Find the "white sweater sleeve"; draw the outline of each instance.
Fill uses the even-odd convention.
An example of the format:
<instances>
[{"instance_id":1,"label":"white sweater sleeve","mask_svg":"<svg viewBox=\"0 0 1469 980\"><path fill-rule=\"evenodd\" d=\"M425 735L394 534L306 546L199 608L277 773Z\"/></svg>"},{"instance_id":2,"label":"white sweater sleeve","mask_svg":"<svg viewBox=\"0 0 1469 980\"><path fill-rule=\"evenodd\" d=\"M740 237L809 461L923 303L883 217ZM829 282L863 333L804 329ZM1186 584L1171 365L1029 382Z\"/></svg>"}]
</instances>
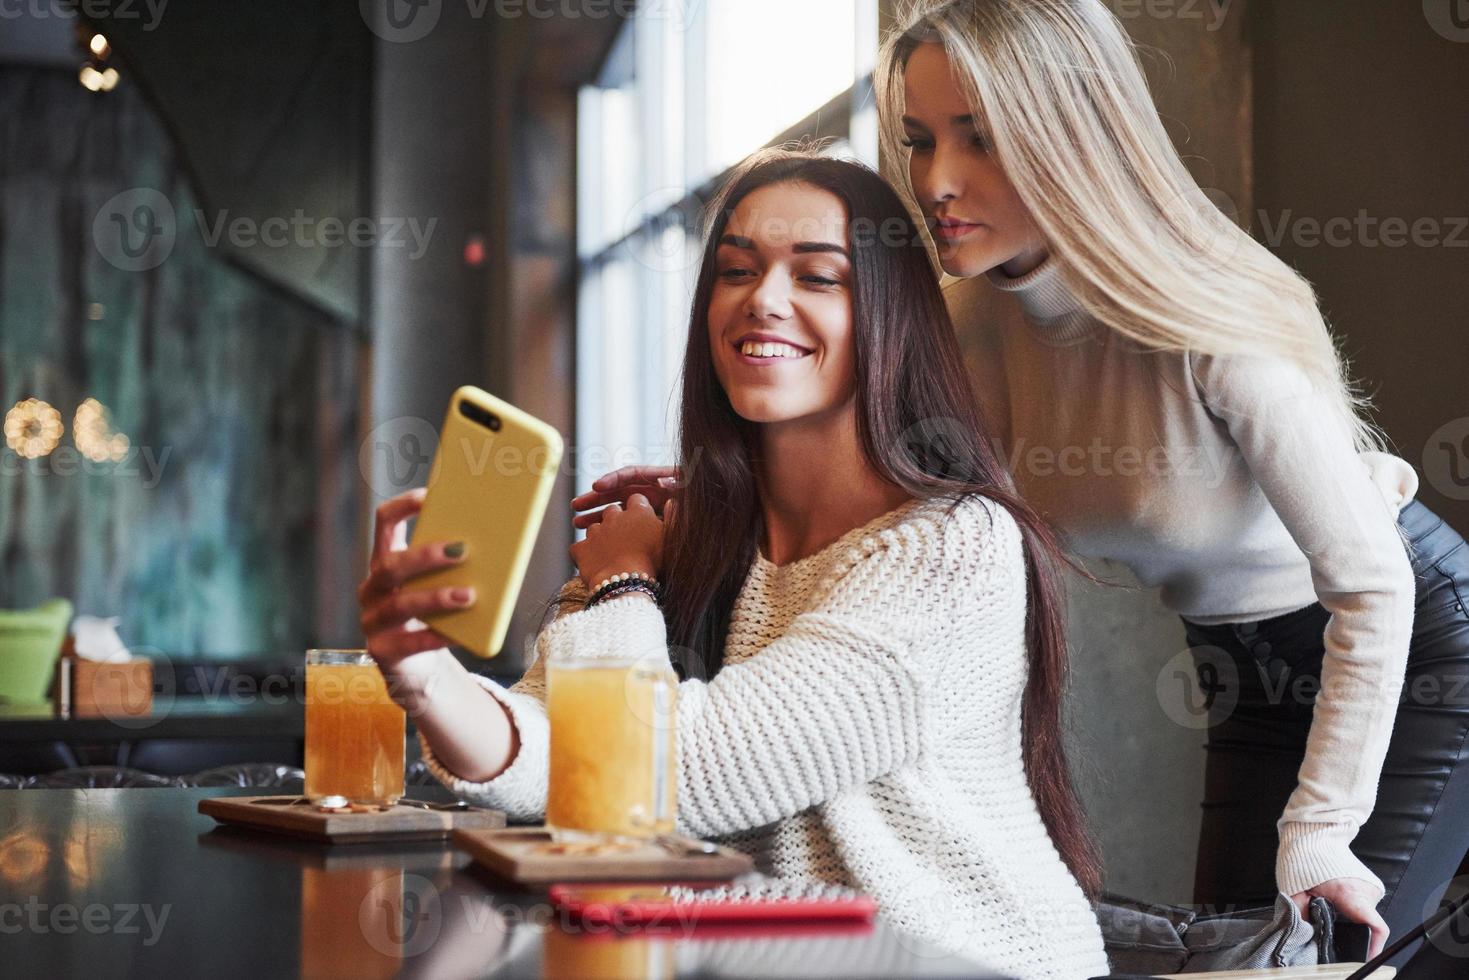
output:
<instances>
[{"instance_id":1,"label":"white sweater sleeve","mask_svg":"<svg viewBox=\"0 0 1469 980\"><path fill-rule=\"evenodd\" d=\"M538 638L536 656L522 677L508 689L481 675L472 675L474 680L507 710L517 731L519 747L511 765L493 779L481 782L465 780L444 767L421 732L419 736L422 757L428 769L440 782L457 795L478 805L503 810L512 822L535 822L544 819L549 763L549 727L545 706L545 655ZM560 595L585 598L586 590L577 577L563 585ZM579 607L569 604L558 610L554 622L563 620Z\"/></svg>"},{"instance_id":2,"label":"white sweater sleeve","mask_svg":"<svg viewBox=\"0 0 1469 980\"><path fill-rule=\"evenodd\" d=\"M1194 357L1192 369L1208 408L1222 421L1271 505L1309 562L1316 596L1330 615L1325 631L1321 685L1297 785L1279 821L1280 844L1276 868L1278 889L1290 895L1337 877L1366 879L1382 893L1382 883L1348 848L1372 810L1403 681L1414 614L1414 576L1391 509L1357 454L1348 425L1333 409L1324 392L1301 370L1277 359Z\"/></svg>"}]
</instances>

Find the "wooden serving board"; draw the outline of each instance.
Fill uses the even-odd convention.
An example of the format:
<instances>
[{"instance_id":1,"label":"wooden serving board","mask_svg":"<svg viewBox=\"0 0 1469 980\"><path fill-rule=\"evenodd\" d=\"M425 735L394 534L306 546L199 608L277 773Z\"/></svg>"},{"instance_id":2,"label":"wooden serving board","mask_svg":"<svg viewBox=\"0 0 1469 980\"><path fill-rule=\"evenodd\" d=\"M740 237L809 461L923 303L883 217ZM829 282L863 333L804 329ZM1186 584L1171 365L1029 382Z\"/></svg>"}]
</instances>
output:
<instances>
[{"instance_id":1,"label":"wooden serving board","mask_svg":"<svg viewBox=\"0 0 1469 980\"><path fill-rule=\"evenodd\" d=\"M725 881L752 870L753 862L747 854L722 846L715 853L678 856L656 843L627 844L611 852L588 852L586 845L556 845L545 827L519 827L499 830L454 829L452 843L468 852L476 862L504 879L524 884L543 884L578 881ZM699 843L689 838L675 836L676 841L690 845Z\"/></svg>"},{"instance_id":2,"label":"wooden serving board","mask_svg":"<svg viewBox=\"0 0 1469 980\"><path fill-rule=\"evenodd\" d=\"M257 797L221 797L202 799L198 805L198 811L222 823L331 844L444 840L457 828L497 828L506 826L506 818L502 811L473 807L461 810L429 810L400 803L378 812L323 812L301 796L261 796Z\"/></svg>"}]
</instances>

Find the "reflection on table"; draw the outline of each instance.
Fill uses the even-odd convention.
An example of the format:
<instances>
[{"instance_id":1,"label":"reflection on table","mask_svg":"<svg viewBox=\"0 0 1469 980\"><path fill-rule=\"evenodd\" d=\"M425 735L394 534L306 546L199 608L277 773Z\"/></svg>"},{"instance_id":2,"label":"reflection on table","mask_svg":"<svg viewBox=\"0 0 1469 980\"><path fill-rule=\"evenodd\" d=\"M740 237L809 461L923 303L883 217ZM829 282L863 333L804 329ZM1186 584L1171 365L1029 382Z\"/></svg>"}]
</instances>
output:
<instances>
[{"instance_id":1,"label":"reflection on table","mask_svg":"<svg viewBox=\"0 0 1469 980\"><path fill-rule=\"evenodd\" d=\"M471 865L467 856L436 843L324 846L219 825L196 810L204 796L250 794L251 789L0 790L0 884L8 929L19 923L24 942L6 943L6 973L17 976L200 976L215 980L232 977L640 977L970 977L984 975L974 967L877 923L857 929L714 930L677 924L636 932L579 927L537 893L518 890ZM441 787L417 787L412 794L427 799L448 799Z\"/></svg>"}]
</instances>

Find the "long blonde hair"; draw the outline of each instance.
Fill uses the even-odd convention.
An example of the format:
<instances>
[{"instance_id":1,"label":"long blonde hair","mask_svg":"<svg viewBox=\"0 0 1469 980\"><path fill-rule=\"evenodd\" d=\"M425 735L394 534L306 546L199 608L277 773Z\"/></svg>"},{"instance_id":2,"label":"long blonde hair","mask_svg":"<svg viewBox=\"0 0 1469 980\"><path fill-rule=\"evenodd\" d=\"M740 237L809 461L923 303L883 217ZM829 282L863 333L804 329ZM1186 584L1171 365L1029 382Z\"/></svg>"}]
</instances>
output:
<instances>
[{"instance_id":1,"label":"long blonde hair","mask_svg":"<svg viewBox=\"0 0 1469 980\"><path fill-rule=\"evenodd\" d=\"M921 43L939 42L999 165L1015 188L1084 309L1110 328L1148 349L1220 355L1262 355L1288 358L1328 392L1361 451L1382 449L1382 436L1364 415L1369 403L1347 381L1346 368L1324 321L1312 286L1223 213L1196 184L1167 135L1151 96L1132 40L1102 0L906 0L884 44L875 76L884 151L888 160L902 160L903 76L909 56ZM897 183L916 201L905 166Z\"/></svg>"}]
</instances>

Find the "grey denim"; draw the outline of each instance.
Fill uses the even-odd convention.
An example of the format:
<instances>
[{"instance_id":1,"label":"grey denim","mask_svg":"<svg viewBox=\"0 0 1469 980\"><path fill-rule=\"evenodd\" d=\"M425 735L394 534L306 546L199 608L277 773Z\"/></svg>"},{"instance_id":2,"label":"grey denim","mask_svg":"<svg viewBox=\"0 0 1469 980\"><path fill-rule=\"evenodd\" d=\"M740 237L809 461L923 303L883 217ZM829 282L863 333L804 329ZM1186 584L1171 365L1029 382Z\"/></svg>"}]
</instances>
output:
<instances>
[{"instance_id":1,"label":"grey denim","mask_svg":"<svg viewBox=\"0 0 1469 980\"><path fill-rule=\"evenodd\" d=\"M1287 895L1277 894L1275 905L1215 915L1201 915L1185 907L1153 905L1106 894L1096 908L1113 974L1155 974L1310 965L1333 962L1332 939L1333 912L1325 900L1313 899L1310 910L1311 921L1305 921Z\"/></svg>"}]
</instances>

